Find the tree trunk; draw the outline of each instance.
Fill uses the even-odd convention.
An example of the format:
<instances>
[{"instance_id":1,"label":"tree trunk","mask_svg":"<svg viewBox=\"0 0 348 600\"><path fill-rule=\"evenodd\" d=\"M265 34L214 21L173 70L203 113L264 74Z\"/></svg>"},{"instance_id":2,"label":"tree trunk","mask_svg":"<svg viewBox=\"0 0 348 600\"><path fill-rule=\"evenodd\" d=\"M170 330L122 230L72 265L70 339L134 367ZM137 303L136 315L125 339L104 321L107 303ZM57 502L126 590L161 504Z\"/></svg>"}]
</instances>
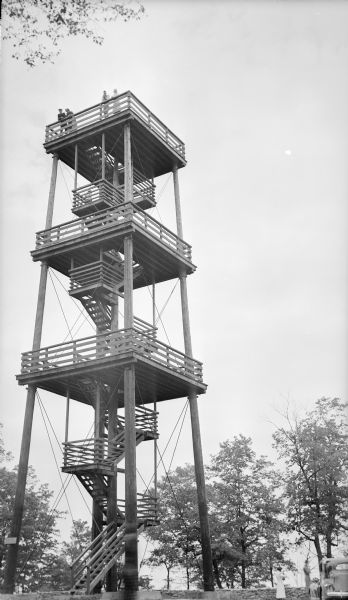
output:
<instances>
[{"instance_id":1,"label":"tree trunk","mask_svg":"<svg viewBox=\"0 0 348 600\"><path fill-rule=\"evenodd\" d=\"M246 567L245 562L243 559L241 566L241 583L242 589L245 589L246 587Z\"/></svg>"},{"instance_id":2,"label":"tree trunk","mask_svg":"<svg viewBox=\"0 0 348 600\"><path fill-rule=\"evenodd\" d=\"M328 532L326 536L326 554L327 558L332 558L332 543L331 532Z\"/></svg>"},{"instance_id":3,"label":"tree trunk","mask_svg":"<svg viewBox=\"0 0 348 600\"><path fill-rule=\"evenodd\" d=\"M320 544L319 536L320 535L316 534L314 539L314 543L317 555L318 563L320 568L320 563L323 557Z\"/></svg>"},{"instance_id":4,"label":"tree trunk","mask_svg":"<svg viewBox=\"0 0 348 600\"><path fill-rule=\"evenodd\" d=\"M167 572L167 590L171 589L170 588L170 566L169 568L167 567L166 566Z\"/></svg>"},{"instance_id":5,"label":"tree trunk","mask_svg":"<svg viewBox=\"0 0 348 600\"><path fill-rule=\"evenodd\" d=\"M213 569L216 582L217 585L219 589L222 589L222 585L221 583L219 571L218 564L217 560L213 558Z\"/></svg>"},{"instance_id":6,"label":"tree trunk","mask_svg":"<svg viewBox=\"0 0 348 600\"><path fill-rule=\"evenodd\" d=\"M273 570L273 565L271 560L270 563L270 568L269 566L270 574L270 579L272 587L273 589L274 585Z\"/></svg>"},{"instance_id":7,"label":"tree trunk","mask_svg":"<svg viewBox=\"0 0 348 600\"><path fill-rule=\"evenodd\" d=\"M246 587L246 561L243 559L241 563L241 585L244 590ZM243 555L245 556L246 552L246 546L244 536L244 532L242 528L240 529L241 537L241 550Z\"/></svg>"}]
</instances>

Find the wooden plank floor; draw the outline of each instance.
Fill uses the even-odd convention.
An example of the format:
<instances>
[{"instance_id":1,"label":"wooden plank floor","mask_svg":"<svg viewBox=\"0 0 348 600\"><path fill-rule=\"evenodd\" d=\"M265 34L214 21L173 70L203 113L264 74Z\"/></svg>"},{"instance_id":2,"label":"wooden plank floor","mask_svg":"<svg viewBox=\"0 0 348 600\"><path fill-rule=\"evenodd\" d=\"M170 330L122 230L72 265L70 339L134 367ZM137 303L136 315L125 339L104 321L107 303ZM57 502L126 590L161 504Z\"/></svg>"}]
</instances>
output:
<instances>
[{"instance_id":1,"label":"wooden plank floor","mask_svg":"<svg viewBox=\"0 0 348 600\"><path fill-rule=\"evenodd\" d=\"M140 264L143 270L142 275L134 280L134 287L138 288L179 277L180 273L189 274L193 273L196 267L187 256L191 255L181 250L179 245L186 244L177 238L180 252L176 251L172 243L168 243L165 237L161 239L148 228L143 227L140 223L136 221L137 214L133 220L109 220L104 227L100 216L101 226L88 229L79 234L79 223L83 224L83 219L77 219L73 221L76 232L65 238L59 238L58 227L48 231L58 230L58 234L51 236L52 241L47 237L47 241L40 242L39 236L45 234L46 232L40 232L37 237L39 246L31 252L34 261L47 260L49 266L68 276L72 257L75 267L94 262L99 259L100 249L107 250L113 249L118 252L123 252L123 239L129 233L133 233L134 255L134 260ZM173 239L177 237L172 233Z\"/></svg>"},{"instance_id":2,"label":"wooden plank floor","mask_svg":"<svg viewBox=\"0 0 348 600\"><path fill-rule=\"evenodd\" d=\"M92 384L97 379L101 379L107 385L109 390L116 393L119 407L123 407L123 369L133 362L135 366L136 388L136 401L138 405L185 397L192 393L201 394L206 392L206 384L189 377L174 369L168 368L142 356L138 355L134 352L130 352L128 356L112 356L79 363L75 365L65 366L29 373L23 373L16 376L20 385L34 384L39 388L65 397L69 388L71 398L86 404L92 404L91 394L87 392L87 383Z\"/></svg>"}]
</instances>

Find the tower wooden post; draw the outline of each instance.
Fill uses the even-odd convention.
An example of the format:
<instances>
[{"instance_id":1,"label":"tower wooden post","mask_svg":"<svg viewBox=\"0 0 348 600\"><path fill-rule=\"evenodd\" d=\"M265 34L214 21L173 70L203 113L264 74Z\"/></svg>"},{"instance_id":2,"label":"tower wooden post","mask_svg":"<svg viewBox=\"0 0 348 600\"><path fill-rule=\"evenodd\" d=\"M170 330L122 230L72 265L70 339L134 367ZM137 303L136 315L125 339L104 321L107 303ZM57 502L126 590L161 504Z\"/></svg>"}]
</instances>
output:
<instances>
[{"instance_id":1,"label":"tower wooden post","mask_svg":"<svg viewBox=\"0 0 348 600\"><path fill-rule=\"evenodd\" d=\"M124 571L125 587L126 591L134 591L138 589L138 560L137 537L137 493L136 470L136 443L135 420L135 378L134 365L132 364L124 369L124 397L125 419L125 529L126 533L125 540L125 567ZM125 312L124 321L126 332L133 327L133 243L132 236L126 236L124 240L124 296ZM126 123L124 130L125 196L125 202L131 202L133 198L133 186L130 124Z\"/></svg>"},{"instance_id":2,"label":"tower wooden post","mask_svg":"<svg viewBox=\"0 0 348 600\"><path fill-rule=\"evenodd\" d=\"M19 542L23 513L24 501L29 459L32 426L35 403L36 385L29 385L28 387L20 455L17 480L13 518L11 529L10 537L14 539L15 543L9 545L4 578L4 593L13 593L15 585L15 577ZM32 351L39 350L41 340L47 280L48 268L47 262L43 261L41 267L35 324ZM46 228L50 227L52 223L57 174L58 156L54 154L53 158L51 178L46 217Z\"/></svg>"},{"instance_id":3,"label":"tower wooden post","mask_svg":"<svg viewBox=\"0 0 348 600\"><path fill-rule=\"evenodd\" d=\"M200 522L203 566L203 575L204 591L210 591L214 590L214 582L210 533L205 482L203 458L200 429L197 399L197 395L191 393L189 396L193 449L199 513ZM193 357L192 348L189 313L186 275L179 274L180 286L184 342L185 352L189 357ZM177 166L175 165L173 170L174 190L176 214L178 236L183 239L183 232L181 210L178 174Z\"/></svg>"}]
</instances>

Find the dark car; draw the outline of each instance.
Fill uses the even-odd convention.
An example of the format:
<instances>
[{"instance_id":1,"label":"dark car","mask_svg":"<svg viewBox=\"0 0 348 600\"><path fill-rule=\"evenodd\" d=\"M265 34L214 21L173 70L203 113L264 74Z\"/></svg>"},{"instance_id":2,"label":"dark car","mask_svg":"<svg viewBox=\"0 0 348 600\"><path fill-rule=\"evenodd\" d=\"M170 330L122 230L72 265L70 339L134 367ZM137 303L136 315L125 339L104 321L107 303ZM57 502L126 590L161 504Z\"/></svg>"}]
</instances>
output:
<instances>
[{"instance_id":1,"label":"dark car","mask_svg":"<svg viewBox=\"0 0 348 600\"><path fill-rule=\"evenodd\" d=\"M341 557L337 558L326 558L321 561L320 570L320 598L323 600L335 599L340 600L348 600L348 557Z\"/></svg>"}]
</instances>

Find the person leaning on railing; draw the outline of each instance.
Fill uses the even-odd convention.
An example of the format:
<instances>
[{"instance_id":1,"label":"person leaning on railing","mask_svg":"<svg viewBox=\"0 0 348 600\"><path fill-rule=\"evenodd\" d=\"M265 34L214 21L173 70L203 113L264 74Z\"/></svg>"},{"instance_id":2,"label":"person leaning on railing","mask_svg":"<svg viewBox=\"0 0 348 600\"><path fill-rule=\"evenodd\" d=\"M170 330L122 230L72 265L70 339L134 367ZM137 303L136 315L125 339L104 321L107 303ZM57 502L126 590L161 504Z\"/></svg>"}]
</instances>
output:
<instances>
[{"instance_id":1,"label":"person leaning on railing","mask_svg":"<svg viewBox=\"0 0 348 600\"><path fill-rule=\"evenodd\" d=\"M73 129L76 129L76 117L75 117L73 112L68 108L66 108L66 116L67 124L66 129L69 131Z\"/></svg>"},{"instance_id":2,"label":"person leaning on railing","mask_svg":"<svg viewBox=\"0 0 348 600\"><path fill-rule=\"evenodd\" d=\"M109 96L105 90L103 92L102 99L101 114L101 118L107 118L109 113L109 108L111 108L113 112L116 112L118 104L118 100L114 100L111 104L109 101L116 98L118 94L118 92L116 88L115 87L111 95Z\"/></svg>"},{"instance_id":3,"label":"person leaning on railing","mask_svg":"<svg viewBox=\"0 0 348 600\"><path fill-rule=\"evenodd\" d=\"M58 110L58 121L60 124L60 132L62 135L65 131L65 127L66 115L60 107Z\"/></svg>"},{"instance_id":4,"label":"person leaning on railing","mask_svg":"<svg viewBox=\"0 0 348 600\"><path fill-rule=\"evenodd\" d=\"M109 107L108 103L109 97L106 91L104 89L102 97L101 118L106 118L108 115Z\"/></svg>"}]
</instances>

